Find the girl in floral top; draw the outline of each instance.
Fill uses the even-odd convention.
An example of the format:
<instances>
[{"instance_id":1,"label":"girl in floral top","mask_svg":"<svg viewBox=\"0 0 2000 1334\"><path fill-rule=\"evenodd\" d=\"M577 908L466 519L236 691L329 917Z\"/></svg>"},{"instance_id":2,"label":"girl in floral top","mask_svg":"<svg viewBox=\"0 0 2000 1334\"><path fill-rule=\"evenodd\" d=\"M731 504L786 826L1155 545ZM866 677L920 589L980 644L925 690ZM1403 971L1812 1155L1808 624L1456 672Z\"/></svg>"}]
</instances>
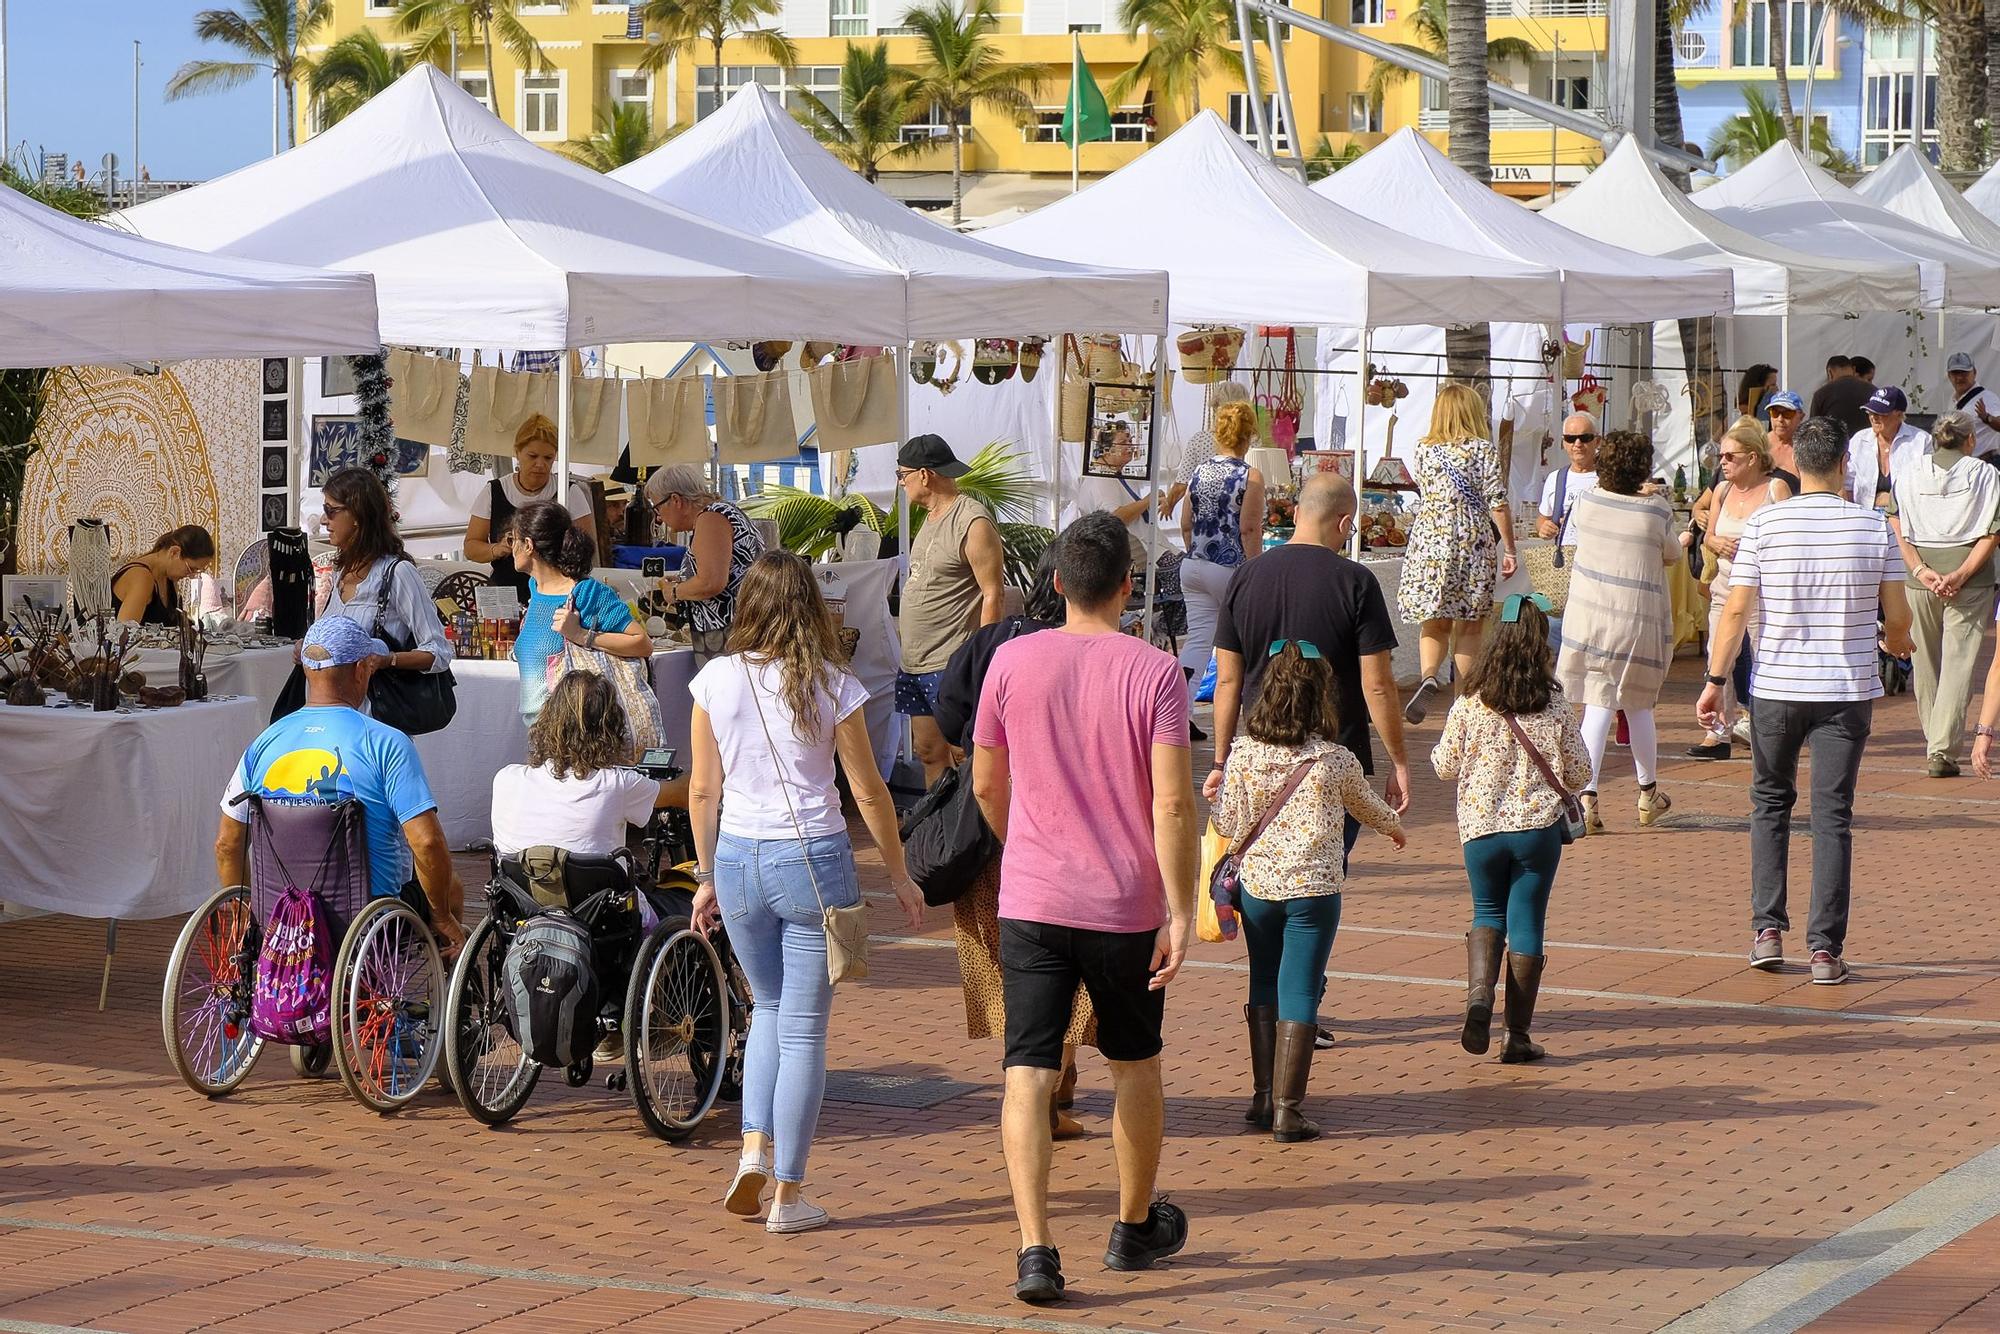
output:
<instances>
[{"instance_id":1,"label":"girl in floral top","mask_svg":"<svg viewBox=\"0 0 2000 1334\"><path fill-rule=\"evenodd\" d=\"M1242 917L1250 970L1247 1016L1253 1078L1253 1099L1244 1119L1285 1143L1314 1139L1320 1130L1300 1113L1316 1037L1319 988L1339 922L1344 871L1344 827L1348 812L1402 848L1406 840L1399 819L1368 782L1354 754L1328 739L1338 734L1334 673L1315 645L1297 639L1274 642L1259 696L1230 754L1219 801L1210 815L1216 831L1238 846L1249 836L1296 771L1305 766L1305 776L1246 853L1241 853Z\"/></svg>"},{"instance_id":2,"label":"girl in floral top","mask_svg":"<svg viewBox=\"0 0 2000 1334\"><path fill-rule=\"evenodd\" d=\"M1548 902L1562 850L1563 793L1553 788L1507 722L1513 716L1548 766L1572 794L1588 784L1592 766L1574 712L1555 687L1545 599L1540 595L1510 595L1447 720L1431 761L1440 779L1457 780L1458 821L1475 914L1468 939L1468 1000L1461 1045L1469 1052L1482 1055L1490 1047L1490 1025L1504 938L1507 970L1504 1063L1540 1060L1545 1050L1530 1040L1530 1029L1545 961L1543 938Z\"/></svg>"}]
</instances>

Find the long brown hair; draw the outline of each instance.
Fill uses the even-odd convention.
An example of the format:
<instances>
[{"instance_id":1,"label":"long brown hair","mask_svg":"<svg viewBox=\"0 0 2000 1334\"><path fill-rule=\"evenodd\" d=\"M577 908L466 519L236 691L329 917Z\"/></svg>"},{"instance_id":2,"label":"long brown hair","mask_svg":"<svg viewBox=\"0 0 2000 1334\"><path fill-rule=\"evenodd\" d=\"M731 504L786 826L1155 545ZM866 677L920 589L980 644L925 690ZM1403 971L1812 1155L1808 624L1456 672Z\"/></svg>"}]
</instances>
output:
<instances>
[{"instance_id":1,"label":"long brown hair","mask_svg":"<svg viewBox=\"0 0 2000 1334\"><path fill-rule=\"evenodd\" d=\"M556 778L588 778L600 770L623 765L632 758L626 715L612 685L604 678L592 672L575 671L563 677L551 691L529 732L527 762L530 767L549 766Z\"/></svg>"},{"instance_id":2,"label":"long brown hair","mask_svg":"<svg viewBox=\"0 0 2000 1334\"><path fill-rule=\"evenodd\" d=\"M1339 724L1334 675L1330 663L1323 658L1305 656L1298 641L1291 641L1269 662L1262 679L1259 696L1244 725L1254 740L1277 746L1300 746L1313 737L1331 740L1337 735Z\"/></svg>"},{"instance_id":3,"label":"long brown hair","mask_svg":"<svg viewBox=\"0 0 2000 1334\"><path fill-rule=\"evenodd\" d=\"M795 737L813 745L822 740L821 697L846 662L846 655L810 566L802 557L787 551L767 551L751 564L740 583L728 645L729 651L756 665L777 664L781 676L780 697L792 715Z\"/></svg>"},{"instance_id":4,"label":"long brown hair","mask_svg":"<svg viewBox=\"0 0 2000 1334\"><path fill-rule=\"evenodd\" d=\"M1494 618L1488 622L1480 655L1464 679L1463 694L1475 696L1496 713L1531 716L1548 710L1553 694L1554 658L1549 643L1549 623L1541 609L1523 598L1516 621L1508 622Z\"/></svg>"},{"instance_id":5,"label":"long brown hair","mask_svg":"<svg viewBox=\"0 0 2000 1334\"><path fill-rule=\"evenodd\" d=\"M198 525L184 525L165 532L155 543L148 554L166 551L177 547L183 560L195 562L215 559L216 549L213 537L206 528Z\"/></svg>"},{"instance_id":6,"label":"long brown hair","mask_svg":"<svg viewBox=\"0 0 2000 1334\"><path fill-rule=\"evenodd\" d=\"M356 522L357 534L353 546L341 553L339 563L342 570L367 569L379 558L405 556L407 552L395 525L392 503L386 487L372 471L360 466L348 466L335 471L322 486L322 495L345 507Z\"/></svg>"}]
</instances>

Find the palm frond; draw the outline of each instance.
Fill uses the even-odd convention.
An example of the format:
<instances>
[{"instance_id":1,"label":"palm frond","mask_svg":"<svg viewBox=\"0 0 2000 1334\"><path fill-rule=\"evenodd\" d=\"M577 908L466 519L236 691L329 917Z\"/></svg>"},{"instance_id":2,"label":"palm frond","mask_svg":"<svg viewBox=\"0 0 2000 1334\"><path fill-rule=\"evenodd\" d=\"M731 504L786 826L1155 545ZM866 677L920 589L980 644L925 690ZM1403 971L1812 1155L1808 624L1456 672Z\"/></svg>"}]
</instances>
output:
<instances>
[{"instance_id":1,"label":"palm frond","mask_svg":"<svg viewBox=\"0 0 2000 1334\"><path fill-rule=\"evenodd\" d=\"M265 63L242 61L197 60L184 63L169 80L163 90L167 101L240 87L261 75L269 75L273 68Z\"/></svg>"}]
</instances>

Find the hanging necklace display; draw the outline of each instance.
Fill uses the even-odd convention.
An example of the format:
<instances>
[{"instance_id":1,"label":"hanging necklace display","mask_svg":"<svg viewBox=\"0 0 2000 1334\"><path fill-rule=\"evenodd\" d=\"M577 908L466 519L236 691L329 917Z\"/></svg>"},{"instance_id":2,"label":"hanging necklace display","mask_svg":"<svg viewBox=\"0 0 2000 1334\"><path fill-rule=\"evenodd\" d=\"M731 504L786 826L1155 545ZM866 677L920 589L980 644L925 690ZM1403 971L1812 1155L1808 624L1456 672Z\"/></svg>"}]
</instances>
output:
<instances>
[{"instance_id":1,"label":"hanging necklace display","mask_svg":"<svg viewBox=\"0 0 2000 1334\"><path fill-rule=\"evenodd\" d=\"M69 527L69 590L79 620L115 612L111 575L112 559L109 527L100 519L85 517L74 521Z\"/></svg>"},{"instance_id":2,"label":"hanging necklace display","mask_svg":"<svg viewBox=\"0 0 2000 1334\"><path fill-rule=\"evenodd\" d=\"M206 700L208 692L204 663L208 643L206 633L184 614L179 622L179 648L178 679L183 698L190 701Z\"/></svg>"},{"instance_id":3,"label":"hanging necklace display","mask_svg":"<svg viewBox=\"0 0 2000 1334\"><path fill-rule=\"evenodd\" d=\"M268 559L271 590L271 633L287 639L301 639L311 623L309 596L311 591L312 565L306 533L297 528L278 528L268 536Z\"/></svg>"}]
</instances>

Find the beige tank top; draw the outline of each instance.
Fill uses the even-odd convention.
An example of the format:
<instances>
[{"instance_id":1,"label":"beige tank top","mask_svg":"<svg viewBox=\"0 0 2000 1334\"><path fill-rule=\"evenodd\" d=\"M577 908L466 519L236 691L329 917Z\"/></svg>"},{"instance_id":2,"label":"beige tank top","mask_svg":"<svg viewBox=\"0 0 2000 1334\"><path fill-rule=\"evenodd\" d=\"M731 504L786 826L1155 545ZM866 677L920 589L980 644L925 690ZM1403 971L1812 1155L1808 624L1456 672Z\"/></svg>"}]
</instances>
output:
<instances>
[{"instance_id":1,"label":"beige tank top","mask_svg":"<svg viewBox=\"0 0 2000 1334\"><path fill-rule=\"evenodd\" d=\"M974 498L963 494L940 514L929 516L912 544L908 579L902 595L900 625L903 670L914 675L942 671L953 653L971 634L982 594L964 550L967 535L977 520L993 521L990 511Z\"/></svg>"}]
</instances>

